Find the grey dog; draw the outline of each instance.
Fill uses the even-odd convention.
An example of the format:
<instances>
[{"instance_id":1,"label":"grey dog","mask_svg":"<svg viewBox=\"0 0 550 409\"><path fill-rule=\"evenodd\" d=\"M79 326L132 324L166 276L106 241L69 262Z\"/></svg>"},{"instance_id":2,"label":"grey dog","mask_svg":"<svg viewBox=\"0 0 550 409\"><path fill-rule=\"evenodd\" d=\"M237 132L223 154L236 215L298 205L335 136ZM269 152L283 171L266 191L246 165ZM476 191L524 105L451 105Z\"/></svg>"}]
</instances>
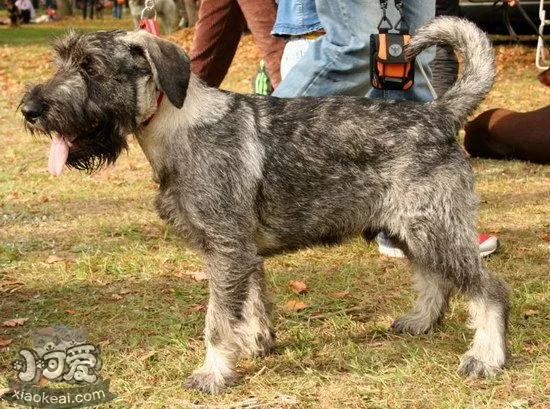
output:
<instances>
[{"instance_id":1,"label":"grey dog","mask_svg":"<svg viewBox=\"0 0 550 409\"><path fill-rule=\"evenodd\" d=\"M418 298L412 312L396 320L392 326L396 331L417 334L430 330L442 320L452 291L458 290L470 298L471 325L476 330L472 346L462 358L459 372L471 376L493 375L506 364L507 286L483 266L478 253L476 226L477 203L471 167L455 137L461 125L487 94L494 80L493 54L487 37L472 23L454 18L438 18L420 29L407 50L411 57L432 44L447 43L460 50L465 60L464 74L444 96L427 104L344 97L283 99L237 94L207 87L190 72L188 56L174 44L142 32L109 31L81 35L70 33L55 44L57 71L51 79L26 91L21 107L29 130L50 135L58 146L50 157L55 174L65 163L74 168L91 171L111 162L126 148L127 135L135 134L161 187L155 204L161 217L204 254L210 289L205 331L206 355L204 365L192 373L185 385L215 394L235 380L238 357L266 355L275 344L270 318L271 305L266 290L262 257L315 244L331 244L361 233L367 238L382 230L399 243L413 267Z\"/></svg>"}]
</instances>

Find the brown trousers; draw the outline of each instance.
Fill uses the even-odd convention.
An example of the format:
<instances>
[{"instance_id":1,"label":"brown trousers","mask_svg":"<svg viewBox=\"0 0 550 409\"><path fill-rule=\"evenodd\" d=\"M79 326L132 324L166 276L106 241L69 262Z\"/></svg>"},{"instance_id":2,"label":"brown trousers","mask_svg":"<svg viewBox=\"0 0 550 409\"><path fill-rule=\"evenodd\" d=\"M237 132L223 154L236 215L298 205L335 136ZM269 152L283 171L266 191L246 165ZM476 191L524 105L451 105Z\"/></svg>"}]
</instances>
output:
<instances>
[{"instance_id":1,"label":"brown trousers","mask_svg":"<svg viewBox=\"0 0 550 409\"><path fill-rule=\"evenodd\" d=\"M210 86L217 87L221 84L231 64L243 31L247 24L262 54L273 88L280 83L280 64L285 42L281 39L274 37L270 34L275 21L276 13L276 7L273 0L201 0L195 35L190 53L191 65L191 70Z\"/></svg>"}]
</instances>

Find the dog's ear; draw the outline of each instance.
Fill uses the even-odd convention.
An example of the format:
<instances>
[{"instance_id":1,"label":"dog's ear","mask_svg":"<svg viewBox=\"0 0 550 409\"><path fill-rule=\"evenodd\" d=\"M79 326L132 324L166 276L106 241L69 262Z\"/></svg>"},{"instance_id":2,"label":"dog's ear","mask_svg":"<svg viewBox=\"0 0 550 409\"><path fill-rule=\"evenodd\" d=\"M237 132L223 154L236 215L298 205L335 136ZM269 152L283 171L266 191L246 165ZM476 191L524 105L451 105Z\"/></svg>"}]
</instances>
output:
<instances>
[{"instance_id":1,"label":"dog's ear","mask_svg":"<svg viewBox=\"0 0 550 409\"><path fill-rule=\"evenodd\" d=\"M190 78L190 62L188 56L175 44L152 35L144 33L139 33L138 42L144 49L144 54L152 68L158 88L165 93L171 103L178 108L182 108Z\"/></svg>"}]
</instances>

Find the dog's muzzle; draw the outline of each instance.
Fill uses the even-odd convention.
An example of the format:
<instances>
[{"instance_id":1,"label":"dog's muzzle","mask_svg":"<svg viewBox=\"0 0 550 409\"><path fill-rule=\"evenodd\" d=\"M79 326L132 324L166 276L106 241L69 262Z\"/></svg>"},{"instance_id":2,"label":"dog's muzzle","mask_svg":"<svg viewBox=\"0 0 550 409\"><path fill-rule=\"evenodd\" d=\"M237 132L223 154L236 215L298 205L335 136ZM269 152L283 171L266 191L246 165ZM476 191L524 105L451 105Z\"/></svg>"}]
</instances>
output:
<instances>
[{"instance_id":1,"label":"dog's muzzle","mask_svg":"<svg viewBox=\"0 0 550 409\"><path fill-rule=\"evenodd\" d=\"M43 104L37 101L32 100L25 102L21 108L21 112L22 112L25 118L29 123L34 124L44 111L45 108Z\"/></svg>"}]
</instances>

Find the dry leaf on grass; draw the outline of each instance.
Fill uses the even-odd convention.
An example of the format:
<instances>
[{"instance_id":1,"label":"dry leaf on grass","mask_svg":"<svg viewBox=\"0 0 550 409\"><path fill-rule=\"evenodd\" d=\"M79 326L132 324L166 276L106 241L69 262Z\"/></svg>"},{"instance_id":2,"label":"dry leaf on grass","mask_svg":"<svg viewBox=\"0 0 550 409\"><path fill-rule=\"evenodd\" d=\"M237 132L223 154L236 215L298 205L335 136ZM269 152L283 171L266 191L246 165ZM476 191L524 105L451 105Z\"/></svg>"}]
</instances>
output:
<instances>
[{"instance_id":1,"label":"dry leaf on grass","mask_svg":"<svg viewBox=\"0 0 550 409\"><path fill-rule=\"evenodd\" d=\"M11 344L14 341L11 339L0 339L0 348L3 348Z\"/></svg>"},{"instance_id":2,"label":"dry leaf on grass","mask_svg":"<svg viewBox=\"0 0 550 409\"><path fill-rule=\"evenodd\" d=\"M542 232L541 231L538 235L539 238L545 241L550 241L550 234Z\"/></svg>"},{"instance_id":3,"label":"dry leaf on grass","mask_svg":"<svg viewBox=\"0 0 550 409\"><path fill-rule=\"evenodd\" d=\"M3 322L2 325L2 326L7 327L12 327L21 326L29 319L27 318L15 318Z\"/></svg>"},{"instance_id":4,"label":"dry leaf on grass","mask_svg":"<svg viewBox=\"0 0 550 409\"><path fill-rule=\"evenodd\" d=\"M149 351L137 359L143 362L144 361L155 355L157 353L154 351Z\"/></svg>"},{"instance_id":5,"label":"dry leaf on grass","mask_svg":"<svg viewBox=\"0 0 550 409\"><path fill-rule=\"evenodd\" d=\"M101 348L103 348L108 345L110 344L110 340L101 340L103 341L99 341L98 344Z\"/></svg>"},{"instance_id":6,"label":"dry leaf on grass","mask_svg":"<svg viewBox=\"0 0 550 409\"><path fill-rule=\"evenodd\" d=\"M347 297L349 295L349 291L338 291L336 292L332 292L328 294L333 298L335 298L339 299Z\"/></svg>"},{"instance_id":7,"label":"dry leaf on grass","mask_svg":"<svg viewBox=\"0 0 550 409\"><path fill-rule=\"evenodd\" d=\"M118 294L112 294L111 297L112 299L117 300L122 300L124 297Z\"/></svg>"},{"instance_id":8,"label":"dry leaf on grass","mask_svg":"<svg viewBox=\"0 0 550 409\"><path fill-rule=\"evenodd\" d=\"M67 309L63 311L67 312L65 313L71 314L75 314L77 311L73 309Z\"/></svg>"},{"instance_id":9,"label":"dry leaf on grass","mask_svg":"<svg viewBox=\"0 0 550 409\"><path fill-rule=\"evenodd\" d=\"M185 271L184 274L188 275L195 279L197 281L201 281L206 280L208 279L208 275L202 270L197 270L195 271Z\"/></svg>"},{"instance_id":10,"label":"dry leaf on grass","mask_svg":"<svg viewBox=\"0 0 550 409\"><path fill-rule=\"evenodd\" d=\"M44 195L40 195L39 197L38 195L37 201L41 203L45 203L49 201L49 198L48 197Z\"/></svg>"},{"instance_id":11,"label":"dry leaf on grass","mask_svg":"<svg viewBox=\"0 0 550 409\"><path fill-rule=\"evenodd\" d=\"M50 255L45 261L45 263L50 264L52 264L58 262L63 261L63 258L56 255Z\"/></svg>"},{"instance_id":12,"label":"dry leaf on grass","mask_svg":"<svg viewBox=\"0 0 550 409\"><path fill-rule=\"evenodd\" d=\"M540 314L540 312L539 310L531 309L527 309L529 310L525 310L521 313L523 313L524 318L527 318L526 319L532 316L534 316Z\"/></svg>"},{"instance_id":13,"label":"dry leaf on grass","mask_svg":"<svg viewBox=\"0 0 550 409\"><path fill-rule=\"evenodd\" d=\"M303 302L299 300L290 300L285 304L284 308L288 310L299 311L304 309L308 307L308 305Z\"/></svg>"},{"instance_id":14,"label":"dry leaf on grass","mask_svg":"<svg viewBox=\"0 0 550 409\"><path fill-rule=\"evenodd\" d=\"M205 310L205 306L202 304L195 304L193 305L189 306L187 310L190 312L204 311Z\"/></svg>"},{"instance_id":15,"label":"dry leaf on grass","mask_svg":"<svg viewBox=\"0 0 550 409\"><path fill-rule=\"evenodd\" d=\"M307 292L308 291L308 287L306 282L305 281L297 280L289 280L288 284L292 292L299 294L302 294Z\"/></svg>"}]
</instances>

